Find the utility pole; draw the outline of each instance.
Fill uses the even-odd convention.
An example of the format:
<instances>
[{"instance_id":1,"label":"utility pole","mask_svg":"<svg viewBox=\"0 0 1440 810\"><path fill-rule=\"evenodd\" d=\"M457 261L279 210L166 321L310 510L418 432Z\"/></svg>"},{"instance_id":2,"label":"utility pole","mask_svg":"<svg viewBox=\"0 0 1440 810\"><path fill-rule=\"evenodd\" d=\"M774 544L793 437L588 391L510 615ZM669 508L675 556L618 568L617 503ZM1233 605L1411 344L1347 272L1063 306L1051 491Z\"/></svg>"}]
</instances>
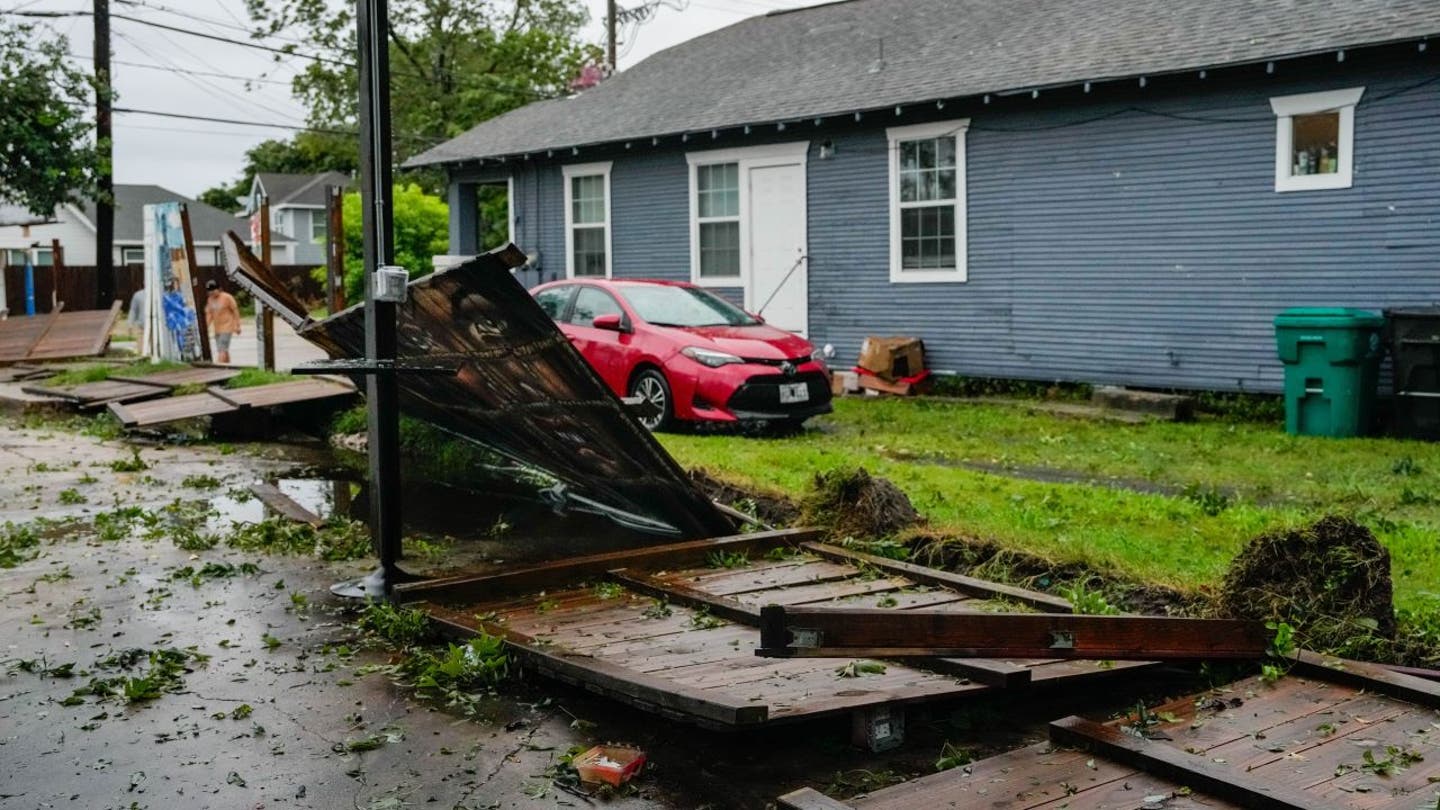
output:
<instances>
[{"instance_id":1,"label":"utility pole","mask_svg":"<svg viewBox=\"0 0 1440 810\"><path fill-rule=\"evenodd\" d=\"M332 315L346 308L346 297L344 275L344 241L343 204L344 188L340 186L326 186L327 210L327 304L329 312Z\"/></svg>"},{"instance_id":2,"label":"utility pole","mask_svg":"<svg viewBox=\"0 0 1440 810\"><path fill-rule=\"evenodd\" d=\"M98 198L96 202L96 241L97 309L108 309L115 297L115 278L113 257L114 229L111 108L110 31L109 0L93 0L94 40L93 52L96 88L96 144L103 166L98 181Z\"/></svg>"},{"instance_id":3,"label":"utility pole","mask_svg":"<svg viewBox=\"0 0 1440 810\"><path fill-rule=\"evenodd\" d=\"M618 13L617 0L607 0L606 24L607 28L607 71L612 76L618 69L617 48L617 17Z\"/></svg>"},{"instance_id":4,"label":"utility pole","mask_svg":"<svg viewBox=\"0 0 1440 810\"><path fill-rule=\"evenodd\" d=\"M274 311L256 300L256 328L259 353L259 367L266 371L275 371L275 340ZM260 218L261 260L267 271L271 271L271 261L272 257L271 240L270 208L267 193L260 197Z\"/></svg>"}]
</instances>

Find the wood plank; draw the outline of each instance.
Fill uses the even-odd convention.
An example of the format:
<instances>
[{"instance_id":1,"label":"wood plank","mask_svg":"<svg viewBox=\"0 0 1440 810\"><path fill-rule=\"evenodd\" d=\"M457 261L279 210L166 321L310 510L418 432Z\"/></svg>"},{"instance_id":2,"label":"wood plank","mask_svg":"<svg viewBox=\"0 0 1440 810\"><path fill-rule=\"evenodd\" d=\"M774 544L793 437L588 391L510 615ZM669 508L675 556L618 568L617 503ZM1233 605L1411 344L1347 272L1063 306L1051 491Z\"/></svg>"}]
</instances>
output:
<instances>
[{"instance_id":1,"label":"wood plank","mask_svg":"<svg viewBox=\"0 0 1440 810\"><path fill-rule=\"evenodd\" d=\"M1101 725L1077 716L1071 716L1048 724L1052 742L1081 747L1120 763L1179 783L1255 810L1322 810L1341 806L1322 803L1314 796L1268 783L1238 770L1222 767L1206 758L1188 754L1163 743L1145 740L1126 733L1112 726Z\"/></svg>"},{"instance_id":2,"label":"wood plank","mask_svg":"<svg viewBox=\"0 0 1440 810\"><path fill-rule=\"evenodd\" d=\"M1255 659L1263 657L1269 644L1264 624L1237 620L1059 614L997 613L958 614L925 609L902 611L772 606L762 608L762 644L758 654L771 656L848 657L885 658L915 656L1153 660Z\"/></svg>"},{"instance_id":3,"label":"wood plank","mask_svg":"<svg viewBox=\"0 0 1440 810\"><path fill-rule=\"evenodd\" d=\"M290 382L285 382L242 388L223 389L224 398L241 407L266 408L322 399L353 396L357 390L352 386L320 379L304 379Z\"/></svg>"},{"instance_id":4,"label":"wood plank","mask_svg":"<svg viewBox=\"0 0 1440 810\"><path fill-rule=\"evenodd\" d=\"M903 575L918 583L941 586L969 595L982 598L1007 599L1034 607L1042 611L1054 613L1067 613L1073 610L1068 600L1031 590L980 579L818 542L806 542L803 548L827 559L864 563L889 573Z\"/></svg>"},{"instance_id":5,"label":"wood plank","mask_svg":"<svg viewBox=\"0 0 1440 810\"><path fill-rule=\"evenodd\" d=\"M480 622L466 612L427 602L420 602L414 606L425 611L446 632L462 636L472 636L482 632L504 638L509 652L522 664L554 678L580 686L586 690L613 697L654 710L661 714L691 721L702 720L723 727L756 725L767 721L768 711L766 704L733 699L723 694L705 693L592 658L566 656L562 653L548 650L533 639L505 628Z\"/></svg>"},{"instance_id":6,"label":"wood plank","mask_svg":"<svg viewBox=\"0 0 1440 810\"><path fill-rule=\"evenodd\" d=\"M114 402L135 401L167 395L171 390L170 386L155 384L119 381L113 379L70 386L47 386L35 384L28 384L21 387L22 392L63 399L81 407L94 407Z\"/></svg>"},{"instance_id":7,"label":"wood plank","mask_svg":"<svg viewBox=\"0 0 1440 810\"><path fill-rule=\"evenodd\" d=\"M1326 656L1307 651L1301 651L1293 662L1292 673L1307 675L1338 683L1378 692L1434 709L1440 707L1440 683L1416 676L1394 671L1380 665Z\"/></svg>"},{"instance_id":8,"label":"wood plank","mask_svg":"<svg viewBox=\"0 0 1440 810\"><path fill-rule=\"evenodd\" d=\"M912 584L908 579L896 577L869 580L856 578L835 582L826 582L738 594L738 600L746 604L786 606L805 605L831 601L849 596L897 591Z\"/></svg>"},{"instance_id":9,"label":"wood plank","mask_svg":"<svg viewBox=\"0 0 1440 810\"><path fill-rule=\"evenodd\" d=\"M1068 788L1060 786L1080 784L1091 772L1086 763L1088 755L1081 752L1039 743L974 762L964 767L931 774L855 797L852 801L857 810L905 810L941 807L977 807L1013 810L1031 807L1068 794Z\"/></svg>"},{"instance_id":10,"label":"wood plank","mask_svg":"<svg viewBox=\"0 0 1440 810\"><path fill-rule=\"evenodd\" d=\"M56 307L40 324L39 328L30 338L28 344L21 349L20 357L26 359L33 359L35 351L52 329L58 324L63 313L60 307Z\"/></svg>"},{"instance_id":11,"label":"wood plank","mask_svg":"<svg viewBox=\"0 0 1440 810\"><path fill-rule=\"evenodd\" d=\"M781 587L828 582L852 578L860 573L854 566L838 564L817 559L796 563L780 564L754 570L743 569L716 573L710 576L687 576L688 572L663 576L666 580L722 596L731 596Z\"/></svg>"},{"instance_id":12,"label":"wood plank","mask_svg":"<svg viewBox=\"0 0 1440 810\"><path fill-rule=\"evenodd\" d=\"M228 367L199 366L147 374L127 375L113 375L108 379L118 381L172 386L209 385L224 382L240 375L242 370Z\"/></svg>"},{"instance_id":13,"label":"wood plank","mask_svg":"<svg viewBox=\"0 0 1440 810\"><path fill-rule=\"evenodd\" d=\"M854 806L833 799L809 787L805 787L780 796L777 800L781 806L793 810L854 810Z\"/></svg>"},{"instance_id":14,"label":"wood plank","mask_svg":"<svg viewBox=\"0 0 1440 810\"><path fill-rule=\"evenodd\" d=\"M237 411L236 407L206 392L196 394L132 403L113 402L108 404L109 411L127 428L149 426L193 418Z\"/></svg>"},{"instance_id":15,"label":"wood plank","mask_svg":"<svg viewBox=\"0 0 1440 810\"><path fill-rule=\"evenodd\" d=\"M819 536L815 529L788 529L771 532L763 532L691 541L590 555L520 568L513 571L484 575L462 575L397 586L396 598L402 601L450 602L474 598L490 599L537 590L552 589L602 575L616 568L651 568L696 564L715 551L761 551L782 546L793 546Z\"/></svg>"},{"instance_id":16,"label":"wood plank","mask_svg":"<svg viewBox=\"0 0 1440 810\"><path fill-rule=\"evenodd\" d=\"M325 523L325 519L312 512L283 492L274 485L267 482L258 482L251 485L250 490L265 506L291 521L307 524L313 527L319 527Z\"/></svg>"}]
</instances>

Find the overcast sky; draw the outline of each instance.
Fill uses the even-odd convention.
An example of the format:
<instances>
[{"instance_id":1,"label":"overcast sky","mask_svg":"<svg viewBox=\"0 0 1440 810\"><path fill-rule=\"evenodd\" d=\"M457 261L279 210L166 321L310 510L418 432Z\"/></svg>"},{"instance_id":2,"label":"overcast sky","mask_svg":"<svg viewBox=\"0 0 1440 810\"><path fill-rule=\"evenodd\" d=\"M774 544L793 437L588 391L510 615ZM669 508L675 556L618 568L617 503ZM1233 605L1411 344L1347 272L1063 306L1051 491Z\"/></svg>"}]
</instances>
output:
<instances>
[{"instance_id":1,"label":"overcast sky","mask_svg":"<svg viewBox=\"0 0 1440 810\"><path fill-rule=\"evenodd\" d=\"M289 81L295 71L262 51L115 19L112 23L113 67L119 107L288 124L303 124L306 113L290 96ZM230 125L119 113L114 117L116 182L158 185L192 196L209 187L238 177L246 150L265 138L288 136L291 130ZM715 29L770 10L815 4L814 0L665 0L650 21L637 29L630 42L621 41L621 70L657 51ZM246 19L242 0L112 0L112 14L142 18L192 31L243 38ZM81 16L49 20L45 24L68 37L76 63L89 69L92 49L92 18ZM0 9L35 11L80 11L92 9L91 0L0 0ZM602 43L605 0L585 0L592 17L584 36L590 41ZM621 8L639 5L639 0L621 0Z\"/></svg>"}]
</instances>

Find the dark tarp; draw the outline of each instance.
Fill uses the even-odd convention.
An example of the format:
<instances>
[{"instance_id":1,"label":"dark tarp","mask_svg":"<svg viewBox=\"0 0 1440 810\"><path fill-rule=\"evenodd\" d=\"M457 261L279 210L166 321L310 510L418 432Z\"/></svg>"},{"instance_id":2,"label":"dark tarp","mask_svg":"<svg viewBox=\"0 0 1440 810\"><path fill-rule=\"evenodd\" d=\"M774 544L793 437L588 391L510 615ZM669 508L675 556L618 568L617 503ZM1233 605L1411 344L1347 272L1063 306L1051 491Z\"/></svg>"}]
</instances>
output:
<instances>
[{"instance_id":1,"label":"dark tarp","mask_svg":"<svg viewBox=\"0 0 1440 810\"><path fill-rule=\"evenodd\" d=\"M512 244L455 267L411 281L406 302L398 306L398 360L460 368L456 375L399 374L402 411L481 445L522 466L543 472L555 482L542 493L556 508L601 513L642 531L689 539L731 534L735 526L689 480L683 470L633 417L511 273L526 257ZM304 337L337 359L364 357L364 308L357 305L326 319L314 322L232 232L226 244L231 278L276 309Z\"/></svg>"}]
</instances>

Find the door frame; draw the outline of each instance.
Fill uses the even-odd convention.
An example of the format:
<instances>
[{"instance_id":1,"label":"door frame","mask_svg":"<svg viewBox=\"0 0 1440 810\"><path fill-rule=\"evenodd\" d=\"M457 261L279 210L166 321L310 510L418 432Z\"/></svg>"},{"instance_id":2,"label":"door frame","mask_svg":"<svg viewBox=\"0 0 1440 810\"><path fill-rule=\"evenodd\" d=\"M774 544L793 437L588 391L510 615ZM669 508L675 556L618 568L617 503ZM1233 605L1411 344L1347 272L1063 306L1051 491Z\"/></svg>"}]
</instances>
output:
<instances>
[{"instance_id":1,"label":"door frame","mask_svg":"<svg viewBox=\"0 0 1440 810\"><path fill-rule=\"evenodd\" d=\"M743 292L743 305L748 309L755 305L752 279L754 270L750 228L751 216L750 169L796 165L801 169L800 209L801 229L800 238L802 251L806 257L804 270L807 277L806 323L808 328L808 156L810 140L754 146L687 152L690 250L690 281L696 285L711 288L740 288ZM734 277L702 278L699 271L698 171L698 166L737 162L739 169L740 274Z\"/></svg>"}]
</instances>

